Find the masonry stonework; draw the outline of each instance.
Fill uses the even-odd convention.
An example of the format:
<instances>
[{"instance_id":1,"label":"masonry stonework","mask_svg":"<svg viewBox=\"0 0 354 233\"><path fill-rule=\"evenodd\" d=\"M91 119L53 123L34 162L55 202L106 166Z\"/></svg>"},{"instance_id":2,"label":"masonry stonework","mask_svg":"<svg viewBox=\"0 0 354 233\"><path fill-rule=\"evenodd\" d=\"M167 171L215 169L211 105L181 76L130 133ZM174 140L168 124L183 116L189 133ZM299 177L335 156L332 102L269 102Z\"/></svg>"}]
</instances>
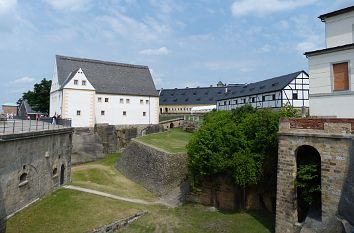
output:
<instances>
[{"instance_id":1,"label":"masonry stonework","mask_svg":"<svg viewBox=\"0 0 354 233\"><path fill-rule=\"evenodd\" d=\"M63 184L70 181L71 165L72 133L72 128L50 130L0 136L0 232L6 228L6 221L7 217L32 202L54 190Z\"/></svg>"},{"instance_id":2,"label":"masonry stonework","mask_svg":"<svg viewBox=\"0 0 354 233\"><path fill-rule=\"evenodd\" d=\"M353 187L354 182L348 179L348 174L349 164L354 158L353 150L354 140L354 119L284 119L280 121L279 130L279 147L278 164L277 187L276 216L276 233L291 233L299 231L297 204L297 193L294 184L296 178L297 172L296 152L299 147L305 145L312 146L319 152L321 159L321 187L322 209L322 223L324 224L336 215L343 213L347 213L345 217L352 215L354 210L348 210L353 206L347 205L339 209L338 206L343 199L346 200L348 195L353 195L350 190L345 193L341 191L347 189L348 186ZM349 221L353 223L354 219L347 219Z\"/></svg>"}]
</instances>

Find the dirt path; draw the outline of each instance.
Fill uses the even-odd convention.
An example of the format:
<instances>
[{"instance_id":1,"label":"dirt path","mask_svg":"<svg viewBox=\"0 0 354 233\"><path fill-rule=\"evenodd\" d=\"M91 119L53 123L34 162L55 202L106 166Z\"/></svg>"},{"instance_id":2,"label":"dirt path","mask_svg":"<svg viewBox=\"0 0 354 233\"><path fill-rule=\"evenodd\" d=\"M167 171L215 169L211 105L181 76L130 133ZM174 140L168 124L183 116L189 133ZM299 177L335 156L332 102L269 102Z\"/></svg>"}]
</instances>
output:
<instances>
[{"instance_id":1,"label":"dirt path","mask_svg":"<svg viewBox=\"0 0 354 233\"><path fill-rule=\"evenodd\" d=\"M74 190L84 192L97 195L114 199L124 201L133 203L137 204L150 205L165 205L165 206L173 208L174 206L169 204L165 202L160 201L152 202L146 201L139 199L128 198L115 195L99 191L91 189L84 188L76 186L71 185L67 185L63 187L67 189Z\"/></svg>"}]
</instances>

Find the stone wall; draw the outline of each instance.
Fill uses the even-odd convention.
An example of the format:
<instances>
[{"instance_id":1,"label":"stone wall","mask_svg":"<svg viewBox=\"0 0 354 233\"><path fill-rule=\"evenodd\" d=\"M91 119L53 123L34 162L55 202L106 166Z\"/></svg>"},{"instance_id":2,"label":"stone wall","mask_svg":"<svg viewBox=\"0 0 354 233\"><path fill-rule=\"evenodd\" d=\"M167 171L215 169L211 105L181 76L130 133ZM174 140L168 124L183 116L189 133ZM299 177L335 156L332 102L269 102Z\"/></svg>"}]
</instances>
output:
<instances>
[{"instance_id":1,"label":"stone wall","mask_svg":"<svg viewBox=\"0 0 354 233\"><path fill-rule=\"evenodd\" d=\"M168 195L172 191L176 191L176 189L185 189L186 187L184 183L187 178L187 154L181 153L170 153L143 143L133 139L129 144L117 162L116 168L123 174L129 178L142 185L149 190L160 196ZM182 190L178 197L179 201L184 201L187 190Z\"/></svg>"},{"instance_id":2,"label":"stone wall","mask_svg":"<svg viewBox=\"0 0 354 233\"><path fill-rule=\"evenodd\" d=\"M78 164L93 161L100 159L104 157L104 147L101 138L94 128L75 128L73 136L72 164Z\"/></svg>"},{"instance_id":3,"label":"stone wall","mask_svg":"<svg viewBox=\"0 0 354 233\"><path fill-rule=\"evenodd\" d=\"M160 132L164 129L159 125L116 125L100 124L96 124L94 128L76 128L73 137L73 143L72 164L78 164L93 161L103 158L105 154L117 152L127 146L131 139L140 136L147 134Z\"/></svg>"},{"instance_id":4,"label":"stone wall","mask_svg":"<svg viewBox=\"0 0 354 233\"><path fill-rule=\"evenodd\" d=\"M204 178L201 184L191 192L188 195L187 200L192 202L215 207L221 210L228 211L235 211L240 210L243 204L243 191L232 179L231 175L227 174L220 174L212 177ZM244 208L247 210L261 210L265 209L271 213L273 210L272 198L269 192L264 192L261 188L256 186L246 188L245 195L246 195Z\"/></svg>"},{"instance_id":5,"label":"stone wall","mask_svg":"<svg viewBox=\"0 0 354 233\"><path fill-rule=\"evenodd\" d=\"M0 225L2 229L6 229L6 218L13 213L30 203L54 190L60 186L60 182L64 184L70 181L71 165L72 135L72 128L51 130L0 136Z\"/></svg>"},{"instance_id":6,"label":"stone wall","mask_svg":"<svg viewBox=\"0 0 354 233\"><path fill-rule=\"evenodd\" d=\"M349 221L353 223L354 210L353 195L354 197L353 180L351 174L353 174L353 161L354 157L353 148L354 119L284 119L280 121L279 130L279 147L278 164L277 187L276 229L276 233L291 233L299 231L298 226L297 193L294 184L297 172L296 155L297 149L301 146L306 145L311 146L319 152L321 159L321 177L322 223L325 229L325 223L338 213L343 215ZM339 209L337 207L341 204Z\"/></svg>"}]
</instances>

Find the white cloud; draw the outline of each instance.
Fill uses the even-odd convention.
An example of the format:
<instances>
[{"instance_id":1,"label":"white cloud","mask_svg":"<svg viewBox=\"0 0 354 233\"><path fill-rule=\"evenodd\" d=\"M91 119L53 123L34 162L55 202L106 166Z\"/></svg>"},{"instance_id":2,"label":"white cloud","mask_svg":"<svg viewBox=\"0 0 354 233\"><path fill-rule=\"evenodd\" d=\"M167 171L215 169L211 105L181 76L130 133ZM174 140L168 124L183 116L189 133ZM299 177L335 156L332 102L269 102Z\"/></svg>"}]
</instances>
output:
<instances>
[{"instance_id":1,"label":"white cloud","mask_svg":"<svg viewBox=\"0 0 354 233\"><path fill-rule=\"evenodd\" d=\"M35 80L33 78L26 76L24 77L22 77L14 80L13 83L18 84L24 84L33 83Z\"/></svg>"},{"instance_id":2,"label":"white cloud","mask_svg":"<svg viewBox=\"0 0 354 233\"><path fill-rule=\"evenodd\" d=\"M254 15L258 16L262 16L273 13L277 12L293 10L294 9L315 3L318 0L237 0L232 4L231 9L233 15L238 16Z\"/></svg>"},{"instance_id":3,"label":"white cloud","mask_svg":"<svg viewBox=\"0 0 354 233\"><path fill-rule=\"evenodd\" d=\"M313 36L308 36L304 41L300 42L296 45L296 48L298 52L303 53L305 52L314 50L322 48L321 47L323 38L320 38L322 37L315 35L311 35Z\"/></svg>"},{"instance_id":4,"label":"white cloud","mask_svg":"<svg viewBox=\"0 0 354 233\"><path fill-rule=\"evenodd\" d=\"M272 48L269 44L266 44L260 48L257 49L257 51L261 53L265 53L270 52Z\"/></svg>"},{"instance_id":5,"label":"white cloud","mask_svg":"<svg viewBox=\"0 0 354 233\"><path fill-rule=\"evenodd\" d=\"M161 83L162 85L162 80L161 75L156 72L155 71L155 70L151 68L148 70L150 70L152 78L153 78L154 83L156 87L160 87Z\"/></svg>"},{"instance_id":6,"label":"white cloud","mask_svg":"<svg viewBox=\"0 0 354 233\"><path fill-rule=\"evenodd\" d=\"M169 54L170 53L170 49L169 51L166 47L160 47L162 48L154 49L148 49L142 50L138 53L140 54L147 55L156 55L156 56Z\"/></svg>"},{"instance_id":7,"label":"white cloud","mask_svg":"<svg viewBox=\"0 0 354 233\"><path fill-rule=\"evenodd\" d=\"M76 11L80 11L88 9L90 6L91 0L43 0L52 7L57 10L63 10Z\"/></svg>"},{"instance_id":8,"label":"white cloud","mask_svg":"<svg viewBox=\"0 0 354 233\"><path fill-rule=\"evenodd\" d=\"M237 70L241 72L249 72L253 70L254 68L252 64L254 64L252 62L240 61L212 61L210 62L206 62L204 65L207 69L216 71L217 70Z\"/></svg>"},{"instance_id":9,"label":"white cloud","mask_svg":"<svg viewBox=\"0 0 354 233\"><path fill-rule=\"evenodd\" d=\"M12 11L17 5L17 0L0 0L0 15L6 14Z\"/></svg>"}]
</instances>

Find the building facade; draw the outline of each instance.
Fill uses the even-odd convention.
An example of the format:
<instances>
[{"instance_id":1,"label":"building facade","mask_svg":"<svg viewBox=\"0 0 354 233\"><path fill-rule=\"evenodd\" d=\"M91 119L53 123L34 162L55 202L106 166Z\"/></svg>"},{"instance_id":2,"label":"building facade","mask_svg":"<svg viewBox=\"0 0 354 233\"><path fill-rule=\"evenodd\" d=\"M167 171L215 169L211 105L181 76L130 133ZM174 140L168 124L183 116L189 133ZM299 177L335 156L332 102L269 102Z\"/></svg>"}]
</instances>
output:
<instances>
[{"instance_id":1,"label":"building facade","mask_svg":"<svg viewBox=\"0 0 354 233\"><path fill-rule=\"evenodd\" d=\"M2 112L5 114L13 114L15 116L17 115L18 107L19 106L15 103L6 103L2 104Z\"/></svg>"},{"instance_id":2,"label":"building facade","mask_svg":"<svg viewBox=\"0 0 354 233\"><path fill-rule=\"evenodd\" d=\"M354 104L354 69L353 65L354 59L354 6L342 9L319 16L320 20L325 23L326 48L319 50L304 53L308 59L309 64L310 84L310 114L314 116L331 116L345 118L354 118L354 107L348 107Z\"/></svg>"},{"instance_id":3,"label":"building facade","mask_svg":"<svg viewBox=\"0 0 354 233\"><path fill-rule=\"evenodd\" d=\"M107 123L111 125L132 125L157 124L159 117L159 100L157 92L148 67L146 66L134 65L79 58L60 56L57 55L55 64L50 97L50 116L59 115L63 118L71 118L73 127L92 127L98 123Z\"/></svg>"},{"instance_id":4,"label":"building facade","mask_svg":"<svg viewBox=\"0 0 354 233\"><path fill-rule=\"evenodd\" d=\"M277 109L286 105L290 105L298 109L308 108L309 104L309 75L304 71L300 71L293 73L257 82L243 85L232 86L228 86L226 93L222 97L217 100L217 110L231 110L242 106L248 104L252 105L255 108L270 108Z\"/></svg>"}]
</instances>

